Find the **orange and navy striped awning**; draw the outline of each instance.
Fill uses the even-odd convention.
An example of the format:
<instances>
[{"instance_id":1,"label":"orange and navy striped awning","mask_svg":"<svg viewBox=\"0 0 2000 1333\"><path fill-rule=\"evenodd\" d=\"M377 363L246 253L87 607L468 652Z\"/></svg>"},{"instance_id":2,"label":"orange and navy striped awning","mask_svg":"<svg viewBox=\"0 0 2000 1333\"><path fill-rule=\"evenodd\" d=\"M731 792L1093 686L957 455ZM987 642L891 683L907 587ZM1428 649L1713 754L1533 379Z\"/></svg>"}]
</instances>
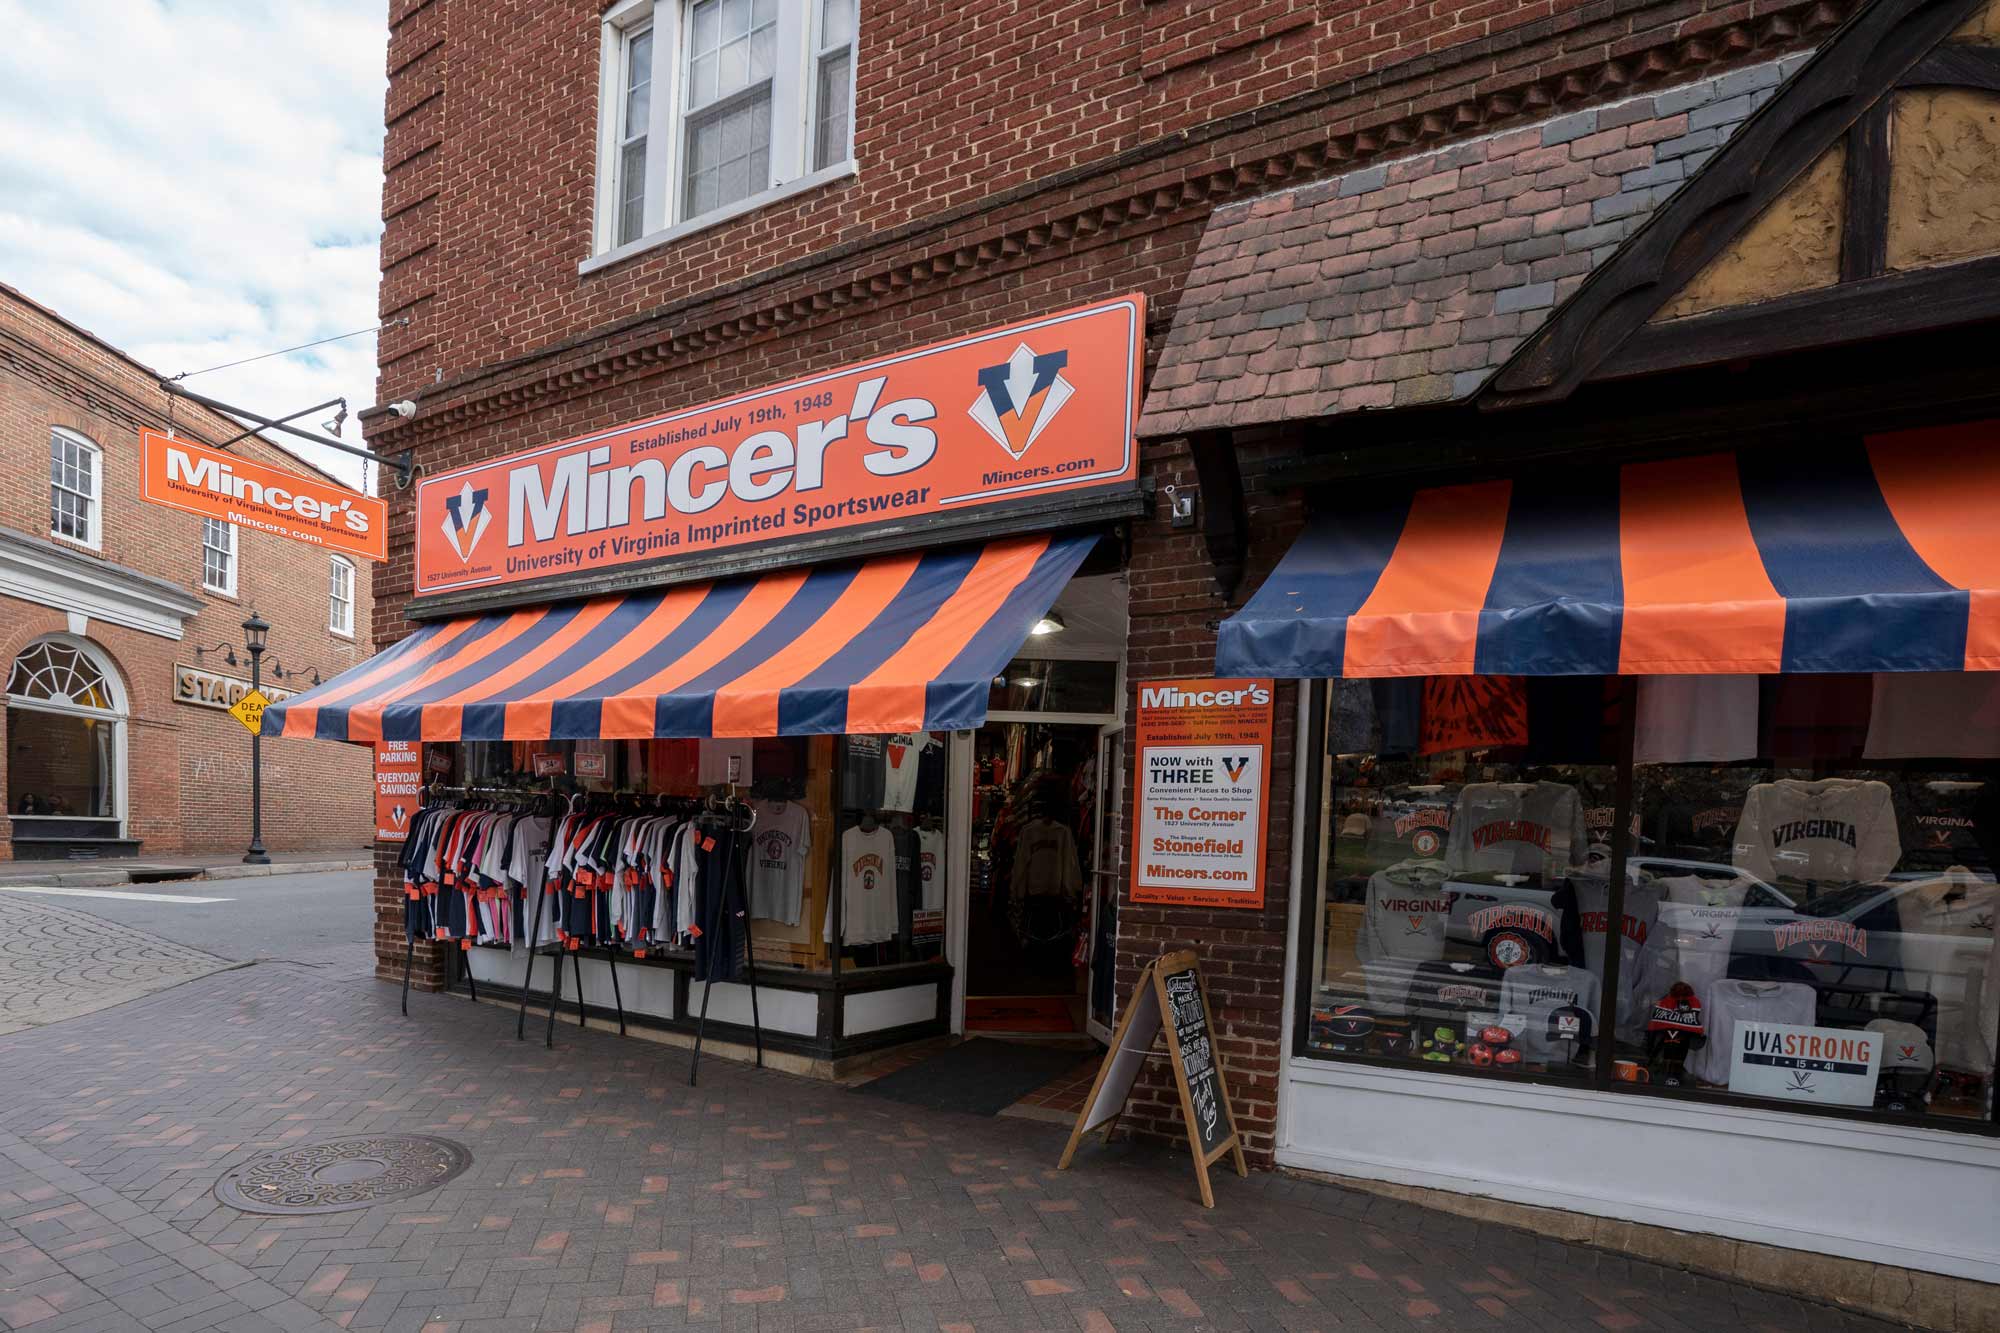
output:
<instances>
[{"instance_id":1,"label":"orange and navy striped awning","mask_svg":"<svg viewBox=\"0 0 2000 1333\"><path fill-rule=\"evenodd\" d=\"M1671 674L1997 670L2000 661L2000 422L1883 435L1805 451L1760 450L1638 463L1571 466L1549 473L1342 500L1316 518L1245 607L1221 626L1216 668L1221 676L1368 677L1433 674Z\"/></svg>"},{"instance_id":2,"label":"orange and navy striped awning","mask_svg":"<svg viewBox=\"0 0 2000 1333\"><path fill-rule=\"evenodd\" d=\"M1096 538L1037 536L433 622L351 671L267 710L264 727L272 734L359 742L760 736L960 729L983 722L992 677L1004 669L1080 565Z\"/></svg>"}]
</instances>

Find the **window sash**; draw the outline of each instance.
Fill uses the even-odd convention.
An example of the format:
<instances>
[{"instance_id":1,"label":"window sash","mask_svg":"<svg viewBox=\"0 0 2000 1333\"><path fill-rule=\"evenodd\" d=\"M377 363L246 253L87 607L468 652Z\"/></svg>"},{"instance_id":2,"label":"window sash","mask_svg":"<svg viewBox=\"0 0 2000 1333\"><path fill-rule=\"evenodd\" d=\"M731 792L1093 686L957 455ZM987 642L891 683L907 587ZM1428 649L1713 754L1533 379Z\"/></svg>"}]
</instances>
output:
<instances>
[{"instance_id":1,"label":"window sash","mask_svg":"<svg viewBox=\"0 0 2000 1333\"><path fill-rule=\"evenodd\" d=\"M63 433L51 432L51 534L94 546L97 542L98 467L100 459L97 448Z\"/></svg>"},{"instance_id":2,"label":"window sash","mask_svg":"<svg viewBox=\"0 0 2000 1333\"><path fill-rule=\"evenodd\" d=\"M717 28L696 33L696 10L705 0L630 0L605 14L601 85L599 225L600 254L664 231L727 216L852 157L854 40L841 21L832 44L822 43L823 0L749 0L751 27L731 40L743 41L743 85L723 91L721 7L703 12L716 14ZM725 191L713 159L696 164L697 137L705 126L762 99L770 110L758 116L762 154L754 145L728 159L738 183ZM649 25L653 34L648 125L627 125L631 39ZM845 87L832 99L821 94L822 79L845 59ZM750 77L751 44L770 54L768 73ZM626 187L643 171L644 185L637 196Z\"/></svg>"},{"instance_id":3,"label":"window sash","mask_svg":"<svg viewBox=\"0 0 2000 1333\"><path fill-rule=\"evenodd\" d=\"M202 518L203 585L206 590L233 595L236 588L236 530L232 524L212 518Z\"/></svg>"},{"instance_id":4,"label":"window sash","mask_svg":"<svg viewBox=\"0 0 2000 1333\"><path fill-rule=\"evenodd\" d=\"M353 566L335 557L330 564L329 626L331 632L349 635L353 634Z\"/></svg>"},{"instance_id":5,"label":"window sash","mask_svg":"<svg viewBox=\"0 0 2000 1333\"><path fill-rule=\"evenodd\" d=\"M650 18L620 31L619 37L619 77L617 83L617 127L612 197L616 214L616 245L638 239L646 230L646 202L651 178L647 168L651 122L651 97L654 80L654 29Z\"/></svg>"}]
</instances>

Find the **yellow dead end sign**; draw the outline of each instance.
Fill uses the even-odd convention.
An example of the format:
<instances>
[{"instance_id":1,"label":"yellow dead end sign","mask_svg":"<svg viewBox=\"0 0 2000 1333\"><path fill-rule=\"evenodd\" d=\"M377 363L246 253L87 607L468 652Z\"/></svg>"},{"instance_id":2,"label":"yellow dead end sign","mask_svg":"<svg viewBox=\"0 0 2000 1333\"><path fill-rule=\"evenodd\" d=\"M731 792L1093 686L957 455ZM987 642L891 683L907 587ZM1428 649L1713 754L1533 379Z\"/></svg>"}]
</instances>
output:
<instances>
[{"instance_id":1,"label":"yellow dead end sign","mask_svg":"<svg viewBox=\"0 0 2000 1333\"><path fill-rule=\"evenodd\" d=\"M249 691L227 711L254 735L260 735L264 710L273 702L259 690L254 689Z\"/></svg>"}]
</instances>

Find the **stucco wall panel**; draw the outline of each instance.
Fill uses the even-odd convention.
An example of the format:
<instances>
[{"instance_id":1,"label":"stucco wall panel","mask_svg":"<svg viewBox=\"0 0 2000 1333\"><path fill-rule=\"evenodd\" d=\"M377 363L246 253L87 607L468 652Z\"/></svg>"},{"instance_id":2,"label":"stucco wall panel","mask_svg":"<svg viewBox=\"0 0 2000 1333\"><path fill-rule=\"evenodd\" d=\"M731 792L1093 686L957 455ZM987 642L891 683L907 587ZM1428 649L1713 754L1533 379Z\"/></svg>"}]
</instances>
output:
<instances>
[{"instance_id":1,"label":"stucco wall panel","mask_svg":"<svg viewBox=\"0 0 2000 1333\"><path fill-rule=\"evenodd\" d=\"M1966 89L1919 89L1899 95L1893 112L1891 192L1887 252L1890 269L1909 269L2000 253L2000 96Z\"/></svg>"},{"instance_id":2,"label":"stucco wall panel","mask_svg":"<svg viewBox=\"0 0 2000 1333\"><path fill-rule=\"evenodd\" d=\"M1657 321L1758 302L1797 292L1831 286L1839 280L1841 235L1844 216L1845 147L1836 143L1723 253L1715 259L1654 317Z\"/></svg>"}]
</instances>

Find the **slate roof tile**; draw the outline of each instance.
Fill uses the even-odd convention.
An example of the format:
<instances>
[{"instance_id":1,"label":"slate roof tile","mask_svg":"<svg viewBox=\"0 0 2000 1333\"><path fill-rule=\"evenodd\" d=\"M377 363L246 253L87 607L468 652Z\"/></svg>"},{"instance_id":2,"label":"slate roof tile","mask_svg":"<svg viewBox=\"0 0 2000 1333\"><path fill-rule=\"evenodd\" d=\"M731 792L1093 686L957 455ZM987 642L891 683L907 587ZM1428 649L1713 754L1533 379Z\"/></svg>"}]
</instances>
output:
<instances>
[{"instance_id":1,"label":"slate roof tile","mask_svg":"<svg viewBox=\"0 0 2000 1333\"><path fill-rule=\"evenodd\" d=\"M1802 63L1788 58L1333 177L1216 210L1204 233L1149 391L1140 429L1149 436L1461 399L1478 390L1542 322Z\"/></svg>"}]
</instances>

